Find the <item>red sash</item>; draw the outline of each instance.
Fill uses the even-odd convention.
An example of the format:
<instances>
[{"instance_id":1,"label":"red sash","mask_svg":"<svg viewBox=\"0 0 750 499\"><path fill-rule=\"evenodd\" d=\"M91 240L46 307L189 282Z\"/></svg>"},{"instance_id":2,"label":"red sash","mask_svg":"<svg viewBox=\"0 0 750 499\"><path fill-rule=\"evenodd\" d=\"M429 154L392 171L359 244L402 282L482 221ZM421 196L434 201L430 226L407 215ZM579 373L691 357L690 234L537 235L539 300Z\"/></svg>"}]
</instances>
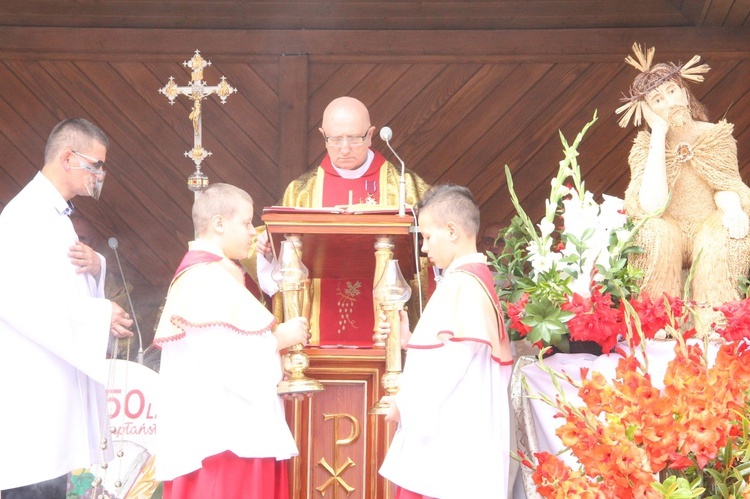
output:
<instances>
[{"instance_id":1,"label":"red sash","mask_svg":"<svg viewBox=\"0 0 750 499\"><path fill-rule=\"evenodd\" d=\"M184 272L190 268L198 264L209 263L216 262L222 260L222 257L210 252L199 250L189 250L184 256L173 277L172 282L173 282Z\"/></svg>"},{"instance_id":2,"label":"red sash","mask_svg":"<svg viewBox=\"0 0 750 499\"><path fill-rule=\"evenodd\" d=\"M494 286L494 279L487 265L482 263L469 263L460 266L457 269L471 274L477 278L482 285L492 301L497 315L499 326L499 339L502 340L505 338L506 334L502 311Z\"/></svg>"},{"instance_id":3,"label":"red sash","mask_svg":"<svg viewBox=\"0 0 750 499\"><path fill-rule=\"evenodd\" d=\"M213 253L201 250L189 250L184 256L173 277L172 283L184 272L194 266L199 264L216 262L222 260L222 257ZM245 273L245 286L253 295L257 299L269 309L270 299L266 298L255 281Z\"/></svg>"}]
</instances>

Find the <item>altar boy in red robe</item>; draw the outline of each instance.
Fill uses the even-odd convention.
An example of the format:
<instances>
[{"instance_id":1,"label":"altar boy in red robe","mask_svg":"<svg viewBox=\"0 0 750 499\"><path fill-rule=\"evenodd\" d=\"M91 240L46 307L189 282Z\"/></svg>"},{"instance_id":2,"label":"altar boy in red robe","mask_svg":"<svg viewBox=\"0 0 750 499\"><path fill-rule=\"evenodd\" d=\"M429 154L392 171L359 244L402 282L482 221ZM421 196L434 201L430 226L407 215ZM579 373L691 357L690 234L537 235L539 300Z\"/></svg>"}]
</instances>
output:
<instances>
[{"instance_id":1,"label":"altar boy in red robe","mask_svg":"<svg viewBox=\"0 0 750 499\"><path fill-rule=\"evenodd\" d=\"M507 390L512 370L511 348L485 255L477 252L476 239L479 226L479 210L469 190L457 185L442 185L429 188L418 205L418 221L424 240L422 248L434 265L445 270L412 335L409 329L407 313L401 315L401 339L407 353L399 391L394 397L383 397L390 409L386 420L400 423L379 472L396 485L396 499L438 498L443 499L498 499L507 497L509 468L510 416Z\"/></svg>"},{"instance_id":2,"label":"altar boy in red robe","mask_svg":"<svg viewBox=\"0 0 750 499\"><path fill-rule=\"evenodd\" d=\"M233 261L246 256L255 235L252 198L243 190L227 184L212 184L197 195L192 211L196 240L189 243L189 249L173 278L154 341L162 350L160 376L161 390L158 408L159 424L156 457L156 478L165 481L164 499L285 499L289 497L286 460L299 453L285 419L282 402L276 392L277 383L283 378L279 350L308 339L307 319L295 318L276 326L274 316L246 289L243 270Z\"/></svg>"}]
</instances>

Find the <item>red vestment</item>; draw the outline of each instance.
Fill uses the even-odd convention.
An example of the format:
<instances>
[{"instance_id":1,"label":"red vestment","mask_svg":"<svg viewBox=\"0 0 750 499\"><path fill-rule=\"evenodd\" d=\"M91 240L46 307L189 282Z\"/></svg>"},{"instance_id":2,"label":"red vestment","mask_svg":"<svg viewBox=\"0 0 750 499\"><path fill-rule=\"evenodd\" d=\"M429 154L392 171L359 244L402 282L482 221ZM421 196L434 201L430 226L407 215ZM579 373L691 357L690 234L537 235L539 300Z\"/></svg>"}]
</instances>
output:
<instances>
[{"instance_id":1,"label":"red vestment","mask_svg":"<svg viewBox=\"0 0 750 499\"><path fill-rule=\"evenodd\" d=\"M280 203L284 206L303 208L318 208L348 205L350 201L355 204L364 202L368 195L365 189L365 182L373 180L377 188L370 194L383 207L397 209L399 198L399 185L402 170L389 163L380 153L371 150L373 159L362 177L356 178L342 178L331 163L329 156L325 156L319 166L307 172L289 184ZM338 344L371 347L374 322L372 293L373 279L324 279L313 279L313 296L311 320L312 344ZM427 187L423 180L407 169L404 174L407 206L416 204ZM372 265L374 275L374 258L369 255L351 255L352 258L362 259L363 265ZM405 275L413 275L412 269L402 269ZM420 308L416 304L412 310Z\"/></svg>"},{"instance_id":2,"label":"red vestment","mask_svg":"<svg viewBox=\"0 0 750 499\"><path fill-rule=\"evenodd\" d=\"M164 484L163 499L209 499L213 498L230 499L288 499L288 484L287 461L277 461L273 458L240 458L230 451L206 458L201 468L187 475L179 477Z\"/></svg>"},{"instance_id":3,"label":"red vestment","mask_svg":"<svg viewBox=\"0 0 750 499\"><path fill-rule=\"evenodd\" d=\"M319 288L321 305L320 310L320 324L328 326L321 329L320 344L350 344L372 347L372 329L374 322L374 314L372 300L372 281L368 280L363 282L351 279L337 279L323 278ZM335 206L349 203L349 192L352 192L352 203L360 203L366 198L365 181L376 181L377 189L373 196L378 200L380 196L380 168L387 162L380 153L375 152L375 156L368 170L362 177L355 179L342 178L333 168L329 154L325 156L320 165L324 172L323 193L323 206Z\"/></svg>"}]
</instances>

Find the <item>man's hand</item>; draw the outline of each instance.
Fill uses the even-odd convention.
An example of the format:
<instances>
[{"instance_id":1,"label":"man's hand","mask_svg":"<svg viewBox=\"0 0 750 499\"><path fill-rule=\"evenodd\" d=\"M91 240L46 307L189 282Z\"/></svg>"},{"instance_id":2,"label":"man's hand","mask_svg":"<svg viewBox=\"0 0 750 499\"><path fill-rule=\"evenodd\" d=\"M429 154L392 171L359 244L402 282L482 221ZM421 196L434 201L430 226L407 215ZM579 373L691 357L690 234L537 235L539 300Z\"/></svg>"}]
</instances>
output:
<instances>
[{"instance_id":1,"label":"man's hand","mask_svg":"<svg viewBox=\"0 0 750 499\"><path fill-rule=\"evenodd\" d=\"M76 274L87 273L98 279L101 269L101 263L99 255L90 247L80 242L78 242L70 247L68 255L72 263L76 268Z\"/></svg>"},{"instance_id":2,"label":"man's hand","mask_svg":"<svg viewBox=\"0 0 750 499\"><path fill-rule=\"evenodd\" d=\"M133 336L133 332L128 329L133 325L133 321L127 312L116 303L112 302L112 312L110 332L116 338L125 338Z\"/></svg>"}]
</instances>

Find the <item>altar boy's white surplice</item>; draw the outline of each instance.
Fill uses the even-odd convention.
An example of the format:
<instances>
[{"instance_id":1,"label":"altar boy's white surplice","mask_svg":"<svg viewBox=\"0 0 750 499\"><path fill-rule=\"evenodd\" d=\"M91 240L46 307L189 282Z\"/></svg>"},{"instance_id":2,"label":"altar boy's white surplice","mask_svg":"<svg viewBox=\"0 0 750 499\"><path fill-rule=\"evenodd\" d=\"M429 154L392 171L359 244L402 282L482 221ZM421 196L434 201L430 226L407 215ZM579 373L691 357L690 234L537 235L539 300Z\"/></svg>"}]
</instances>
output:
<instances>
[{"instance_id":1,"label":"altar boy's white surplice","mask_svg":"<svg viewBox=\"0 0 750 499\"><path fill-rule=\"evenodd\" d=\"M105 264L103 256L99 282L89 274L78 274L68 255L69 249L78 239L66 211L69 205L41 172L7 205L0 216L0 372L0 489L14 488L58 477L73 469L87 467L98 460L100 432L104 410L105 359L112 311L111 302L103 298Z\"/></svg>"},{"instance_id":2,"label":"altar boy's white surplice","mask_svg":"<svg viewBox=\"0 0 750 499\"><path fill-rule=\"evenodd\" d=\"M401 416L401 421L380 471L383 476L399 486L412 492L442 499L486 499L507 497L510 441L508 389L512 361L507 353L509 349L485 256L477 253L456 259L446 270L415 329L408 345L405 366L396 400Z\"/></svg>"},{"instance_id":3,"label":"altar boy's white surplice","mask_svg":"<svg viewBox=\"0 0 750 499\"><path fill-rule=\"evenodd\" d=\"M281 362L272 328L275 324L273 315L259 303L245 287L242 270L224 256L220 248L210 242L199 239L190 243L190 249L173 279L154 341L162 349L158 414L159 424L156 453L156 475L159 480L173 480L201 468L203 459L230 451L240 458L274 458L278 461L289 459L299 453L285 418L283 404L276 390L282 374Z\"/></svg>"}]
</instances>

